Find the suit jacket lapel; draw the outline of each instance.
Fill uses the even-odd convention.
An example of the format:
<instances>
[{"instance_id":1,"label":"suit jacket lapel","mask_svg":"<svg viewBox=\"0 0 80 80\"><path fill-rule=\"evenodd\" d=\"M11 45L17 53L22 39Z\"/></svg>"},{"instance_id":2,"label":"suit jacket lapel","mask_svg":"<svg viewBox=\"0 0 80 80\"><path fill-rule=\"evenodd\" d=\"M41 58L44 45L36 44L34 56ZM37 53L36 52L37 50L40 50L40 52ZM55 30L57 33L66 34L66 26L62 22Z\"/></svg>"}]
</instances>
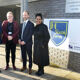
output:
<instances>
[{"instance_id":1,"label":"suit jacket lapel","mask_svg":"<svg viewBox=\"0 0 80 80\"><path fill-rule=\"evenodd\" d=\"M25 33L26 29L28 29L29 25L29 21L28 21L24 30Z\"/></svg>"}]
</instances>

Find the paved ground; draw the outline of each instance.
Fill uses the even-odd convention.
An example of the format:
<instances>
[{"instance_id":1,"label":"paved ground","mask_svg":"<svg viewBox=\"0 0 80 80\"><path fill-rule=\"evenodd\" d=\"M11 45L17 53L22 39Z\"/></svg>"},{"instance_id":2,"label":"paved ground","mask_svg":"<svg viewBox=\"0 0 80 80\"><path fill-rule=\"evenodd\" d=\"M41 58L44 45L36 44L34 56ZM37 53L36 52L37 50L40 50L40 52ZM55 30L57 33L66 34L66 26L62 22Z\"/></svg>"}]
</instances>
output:
<instances>
[{"instance_id":1,"label":"paved ground","mask_svg":"<svg viewBox=\"0 0 80 80\"><path fill-rule=\"evenodd\" d=\"M16 65L17 69L15 72L12 68L11 61L10 64L10 69L7 71L4 70L5 66L5 51L4 46L1 46L0 49L0 67L2 71L2 73L0 73L0 80L80 80L80 73L73 72L71 71L58 68L51 67L49 66L45 67L45 74L43 76L39 77L35 75L36 69L37 71L37 66L33 64L33 71L32 75L29 75L27 71L23 72L20 72L20 68L22 67L22 62L20 60L20 52L19 48L17 48L16 57L17 57L16 61Z\"/></svg>"}]
</instances>

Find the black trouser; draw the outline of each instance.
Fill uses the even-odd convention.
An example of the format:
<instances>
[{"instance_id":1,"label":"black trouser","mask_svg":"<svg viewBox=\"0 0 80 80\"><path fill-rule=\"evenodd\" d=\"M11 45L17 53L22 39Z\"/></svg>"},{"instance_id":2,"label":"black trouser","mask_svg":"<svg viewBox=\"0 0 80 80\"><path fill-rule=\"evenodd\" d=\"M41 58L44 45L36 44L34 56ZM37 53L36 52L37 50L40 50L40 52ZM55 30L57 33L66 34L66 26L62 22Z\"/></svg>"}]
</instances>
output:
<instances>
[{"instance_id":1,"label":"black trouser","mask_svg":"<svg viewBox=\"0 0 80 80\"><path fill-rule=\"evenodd\" d=\"M15 63L15 56L16 44L14 44L12 40L11 41L7 41L6 46L6 65L9 66L10 53L11 50L12 63L14 67Z\"/></svg>"},{"instance_id":2,"label":"black trouser","mask_svg":"<svg viewBox=\"0 0 80 80\"><path fill-rule=\"evenodd\" d=\"M29 60L29 67L31 70L32 66L32 45L25 45L21 46L22 57L23 61L23 67L26 67L27 58L27 54L28 54Z\"/></svg>"}]
</instances>

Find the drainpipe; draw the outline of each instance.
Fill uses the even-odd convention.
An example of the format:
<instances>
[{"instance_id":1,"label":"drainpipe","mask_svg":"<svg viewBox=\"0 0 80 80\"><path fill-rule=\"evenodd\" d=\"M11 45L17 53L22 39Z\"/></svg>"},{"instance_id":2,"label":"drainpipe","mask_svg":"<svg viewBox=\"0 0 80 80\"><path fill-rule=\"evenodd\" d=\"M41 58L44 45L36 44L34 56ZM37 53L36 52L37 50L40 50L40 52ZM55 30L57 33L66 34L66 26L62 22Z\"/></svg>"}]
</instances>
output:
<instances>
[{"instance_id":1,"label":"drainpipe","mask_svg":"<svg viewBox=\"0 0 80 80\"><path fill-rule=\"evenodd\" d=\"M23 15L24 10L28 10L28 0L21 0L21 10L20 14L21 12L20 16L21 14L20 19L21 24L23 21L22 15Z\"/></svg>"}]
</instances>

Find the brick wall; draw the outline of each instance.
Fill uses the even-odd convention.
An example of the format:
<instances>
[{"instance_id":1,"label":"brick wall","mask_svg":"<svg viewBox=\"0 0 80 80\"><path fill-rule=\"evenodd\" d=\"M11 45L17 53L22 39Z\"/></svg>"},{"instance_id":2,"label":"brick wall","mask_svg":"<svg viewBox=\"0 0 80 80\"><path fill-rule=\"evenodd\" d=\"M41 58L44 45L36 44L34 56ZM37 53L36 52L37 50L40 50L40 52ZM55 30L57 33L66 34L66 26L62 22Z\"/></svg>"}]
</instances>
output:
<instances>
[{"instance_id":1,"label":"brick wall","mask_svg":"<svg viewBox=\"0 0 80 80\"><path fill-rule=\"evenodd\" d=\"M35 2L29 3L29 9L31 17L32 18L34 18L34 16L37 12L41 12L43 14L44 18L72 18L70 19L75 18L80 18L80 13L72 13L74 14L70 13L65 13L65 8L66 0L40 0Z\"/></svg>"}]
</instances>

